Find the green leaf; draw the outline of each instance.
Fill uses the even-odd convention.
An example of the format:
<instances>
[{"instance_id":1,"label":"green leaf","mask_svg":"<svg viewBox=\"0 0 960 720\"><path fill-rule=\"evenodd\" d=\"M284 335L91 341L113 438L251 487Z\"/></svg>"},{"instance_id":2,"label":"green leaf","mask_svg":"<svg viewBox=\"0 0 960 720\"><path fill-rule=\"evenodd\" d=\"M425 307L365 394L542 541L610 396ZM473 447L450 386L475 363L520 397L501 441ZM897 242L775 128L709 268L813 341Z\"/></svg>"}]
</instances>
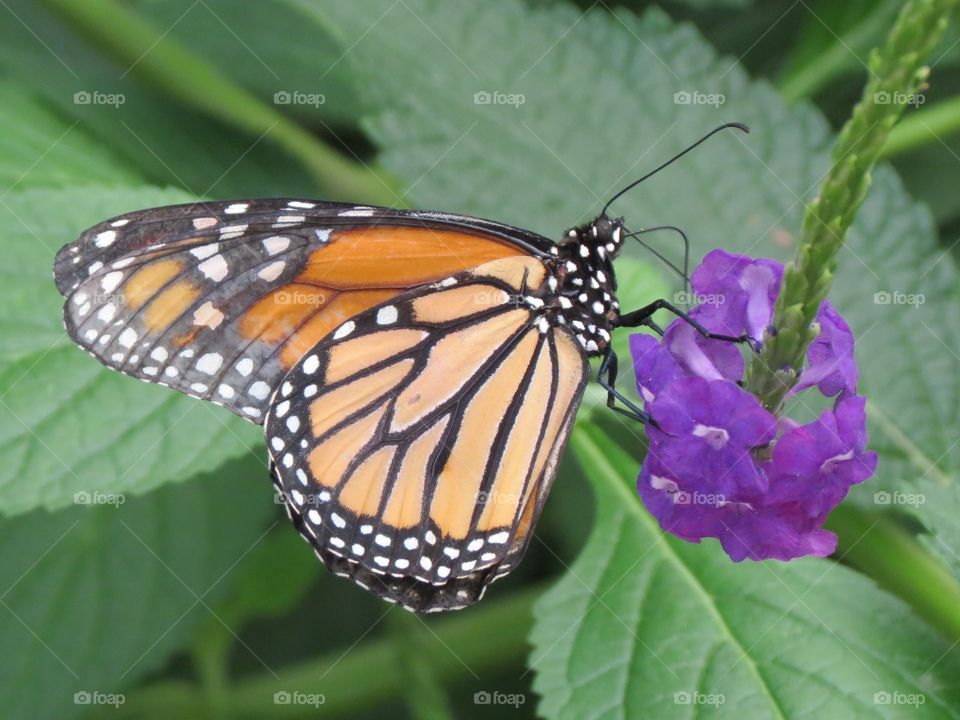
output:
<instances>
[{"instance_id":1,"label":"green leaf","mask_svg":"<svg viewBox=\"0 0 960 720\"><path fill-rule=\"evenodd\" d=\"M0 25L0 67L6 74L29 87L72 122L140 171L147 180L159 185L176 185L196 195L215 197L248 196L301 195L316 182L300 165L269 142L233 130L199 112L176 103L141 82L132 64L115 62L81 38L50 11L32 0L7 0L0 9L5 19ZM122 96L122 103L107 102L110 96ZM94 102L94 93L100 93L100 101Z\"/></svg>"},{"instance_id":2,"label":"green leaf","mask_svg":"<svg viewBox=\"0 0 960 720\"><path fill-rule=\"evenodd\" d=\"M62 302L49 273L56 250L94 223L125 211L190 200L184 193L145 188L114 190L88 188L64 190L28 190L9 193L0 204L0 221L7 230L5 246L9 259L3 270L0 301L5 311L0 322L0 471L0 514L13 515L41 507L58 510L74 502L75 493L102 491L138 494L219 466L224 460L251 452L262 460L260 430L225 411L158 386L148 386L106 369L72 344L61 325Z\"/></svg>"},{"instance_id":3,"label":"green leaf","mask_svg":"<svg viewBox=\"0 0 960 720\"><path fill-rule=\"evenodd\" d=\"M211 607L229 593L234 581L232 570L257 543L268 517L281 518L270 501L270 485L261 463L249 460L229 463L187 484L167 487L145 498L120 497L123 503L78 507L51 514L41 510L1 522L4 541L0 546L0 641L7 659L0 667L0 694L6 719L70 718L90 710L81 697L75 702L74 693L122 693L139 678L157 669L191 637L197 626L211 616Z\"/></svg>"},{"instance_id":4,"label":"green leaf","mask_svg":"<svg viewBox=\"0 0 960 720\"><path fill-rule=\"evenodd\" d=\"M5 191L30 187L52 186L61 187L79 184L129 184L139 181L140 177L106 147L90 138L76 122L67 121L43 105L23 87L8 80L0 80L0 186Z\"/></svg>"},{"instance_id":5,"label":"green leaf","mask_svg":"<svg viewBox=\"0 0 960 720\"><path fill-rule=\"evenodd\" d=\"M251 619L278 617L290 611L299 602L316 579L321 566L314 554L305 551L304 544L299 535L284 521L281 526L264 538L238 566L234 592L217 609L217 613L228 625L237 626ZM275 504L278 519L283 514L282 504ZM223 627L216 621L208 623L218 629Z\"/></svg>"},{"instance_id":6,"label":"green leaf","mask_svg":"<svg viewBox=\"0 0 960 720\"><path fill-rule=\"evenodd\" d=\"M960 658L900 603L845 567L820 560L731 564L713 541L699 547L663 535L625 479L634 471L635 461L595 428L580 429L574 434L573 449L591 477L596 493L598 523L588 544L567 575L536 604L531 663L537 671L535 687L542 699L539 711L548 718L657 717L803 718L807 717L903 718L905 696L916 695L922 704L909 707L910 717L957 717L958 688L953 680L960 671ZM899 693L899 704L884 704L885 694Z\"/></svg>"},{"instance_id":7,"label":"green leaf","mask_svg":"<svg viewBox=\"0 0 960 720\"><path fill-rule=\"evenodd\" d=\"M351 52L370 106L385 108L368 119L368 127L390 169L415 184L408 197L418 206L479 213L558 237L564 229L597 213L610 194L721 122L734 119L749 123L755 132L746 138L723 135L614 204L610 212L625 215L634 228L672 222L682 226L701 250L742 236L762 243L754 250L782 255L791 242L785 228L799 225L797 199L824 168L829 142L826 122L808 106L788 110L765 82L752 85L733 60L719 60L691 26L674 24L661 12L649 12L642 22L629 13L588 12L584 17L567 5L538 10L507 0L467 8L425 0L393 6L383 0L367 0L330 6L309 0L287 0L338 24L347 44L365 37ZM675 103L675 92L722 93L726 101L718 106ZM589 103L571 102L574 88L589 88ZM489 52L489 36L503 41L498 53ZM503 104L485 103L486 95L498 92ZM369 19L387 12L371 30Z\"/></svg>"},{"instance_id":8,"label":"green leaf","mask_svg":"<svg viewBox=\"0 0 960 720\"><path fill-rule=\"evenodd\" d=\"M278 109L320 129L325 125L357 121L362 109L353 85L350 60L339 40L322 24L303 16L281 0L263 0L253 3L237 3L230 0L207 0L199 4L189 0L141 0L133 6L160 29L170 28L171 36L225 71L265 102L273 104L275 92L291 92L291 101ZM322 95L322 98L300 98L318 103L293 102L293 91L309 95Z\"/></svg>"}]
</instances>

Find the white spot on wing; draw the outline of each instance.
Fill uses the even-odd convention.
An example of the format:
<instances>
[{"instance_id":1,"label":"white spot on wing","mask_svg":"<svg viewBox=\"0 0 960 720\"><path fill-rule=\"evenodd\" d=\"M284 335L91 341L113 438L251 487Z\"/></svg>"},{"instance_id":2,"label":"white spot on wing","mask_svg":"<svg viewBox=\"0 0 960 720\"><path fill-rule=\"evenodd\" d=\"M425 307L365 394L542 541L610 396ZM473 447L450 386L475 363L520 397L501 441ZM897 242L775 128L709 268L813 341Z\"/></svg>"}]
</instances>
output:
<instances>
[{"instance_id":1,"label":"white spot on wing","mask_svg":"<svg viewBox=\"0 0 960 720\"><path fill-rule=\"evenodd\" d=\"M209 279L218 282L222 280L227 276L229 268L223 256L219 254L212 257L198 265L198 269Z\"/></svg>"},{"instance_id":2,"label":"white spot on wing","mask_svg":"<svg viewBox=\"0 0 960 720\"><path fill-rule=\"evenodd\" d=\"M355 322L351 320L345 323L338 328L334 333L333 338L338 340L343 338L347 336L352 333L355 328Z\"/></svg>"},{"instance_id":3,"label":"white spot on wing","mask_svg":"<svg viewBox=\"0 0 960 720\"><path fill-rule=\"evenodd\" d=\"M189 252L197 258L202 260L211 256L217 253L219 249L219 243L209 243L207 244L193 249Z\"/></svg>"},{"instance_id":4,"label":"white spot on wing","mask_svg":"<svg viewBox=\"0 0 960 720\"><path fill-rule=\"evenodd\" d=\"M124 273L117 271L106 274L101 281L101 288L107 293L109 293L116 289L124 277Z\"/></svg>"},{"instance_id":5,"label":"white spot on wing","mask_svg":"<svg viewBox=\"0 0 960 720\"><path fill-rule=\"evenodd\" d=\"M276 235L265 239L262 241L265 248L269 255L274 255L284 251L290 246L290 238L283 236Z\"/></svg>"},{"instance_id":6,"label":"white spot on wing","mask_svg":"<svg viewBox=\"0 0 960 720\"><path fill-rule=\"evenodd\" d=\"M256 381L250 387L247 393L256 398L262 400L266 399L270 392L270 387L265 381Z\"/></svg>"},{"instance_id":7,"label":"white spot on wing","mask_svg":"<svg viewBox=\"0 0 960 720\"><path fill-rule=\"evenodd\" d=\"M208 301L194 311L193 324L200 326L205 326L211 329L216 329L222 322L224 318L224 313L214 306L212 302Z\"/></svg>"},{"instance_id":8,"label":"white spot on wing","mask_svg":"<svg viewBox=\"0 0 960 720\"><path fill-rule=\"evenodd\" d=\"M118 338L118 343L124 347L131 348L137 340L137 332L132 328L126 328L120 335Z\"/></svg>"},{"instance_id":9,"label":"white spot on wing","mask_svg":"<svg viewBox=\"0 0 960 720\"><path fill-rule=\"evenodd\" d=\"M396 322L398 316L398 312L396 307L392 305L381 308L378 312L376 319L377 324L382 325L387 325Z\"/></svg>"},{"instance_id":10,"label":"white spot on wing","mask_svg":"<svg viewBox=\"0 0 960 720\"><path fill-rule=\"evenodd\" d=\"M220 368L223 362L223 357L218 353L206 353L198 359L196 363L196 369L209 375L215 374Z\"/></svg>"},{"instance_id":11,"label":"white spot on wing","mask_svg":"<svg viewBox=\"0 0 960 720\"><path fill-rule=\"evenodd\" d=\"M115 230L110 230L99 233L94 240L96 246L102 248L108 247L110 245L116 240L117 234Z\"/></svg>"},{"instance_id":12,"label":"white spot on wing","mask_svg":"<svg viewBox=\"0 0 960 720\"><path fill-rule=\"evenodd\" d=\"M259 271L258 276L262 279L269 282L277 279L281 275L286 264L284 261L277 261L272 263Z\"/></svg>"}]
</instances>

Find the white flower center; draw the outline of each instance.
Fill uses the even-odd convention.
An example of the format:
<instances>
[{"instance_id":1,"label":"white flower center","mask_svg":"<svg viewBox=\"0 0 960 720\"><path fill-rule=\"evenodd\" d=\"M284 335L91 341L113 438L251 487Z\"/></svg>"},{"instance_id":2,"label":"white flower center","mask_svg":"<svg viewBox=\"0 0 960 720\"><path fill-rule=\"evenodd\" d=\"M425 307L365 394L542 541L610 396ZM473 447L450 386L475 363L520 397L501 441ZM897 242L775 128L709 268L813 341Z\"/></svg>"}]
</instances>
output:
<instances>
[{"instance_id":1,"label":"white flower center","mask_svg":"<svg viewBox=\"0 0 960 720\"><path fill-rule=\"evenodd\" d=\"M729 433L723 428L698 424L693 428L693 434L698 437L702 437L713 448L718 450L723 448L729 440Z\"/></svg>"},{"instance_id":2,"label":"white flower center","mask_svg":"<svg viewBox=\"0 0 960 720\"><path fill-rule=\"evenodd\" d=\"M825 473L830 472L840 463L852 459L854 456L854 450L852 449L845 453L838 455L832 457L823 462L820 468L820 471Z\"/></svg>"}]
</instances>

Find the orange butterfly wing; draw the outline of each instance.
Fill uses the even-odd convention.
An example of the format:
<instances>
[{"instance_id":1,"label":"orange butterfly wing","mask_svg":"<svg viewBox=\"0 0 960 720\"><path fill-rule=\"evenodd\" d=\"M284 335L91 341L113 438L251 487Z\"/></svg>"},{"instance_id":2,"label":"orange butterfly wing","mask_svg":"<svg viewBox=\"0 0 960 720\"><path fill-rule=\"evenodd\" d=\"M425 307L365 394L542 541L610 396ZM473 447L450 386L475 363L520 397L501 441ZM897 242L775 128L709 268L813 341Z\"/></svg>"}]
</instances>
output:
<instances>
[{"instance_id":1,"label":"orange butterfly wing","mask_svg":"<svg viewBox=\"0 0 960 720\"><path fill-rule=\"evenodd\" d=\"M532 303L547 295L547 268L534 258L508 258L491 262L429 287L416 289L359 314L336 329L290 371L274 399L265 427L277 484L285 496L292 519L329 567L388 599L418 611L454 610L478 600L487 584L507 572L521 559L551 485L588 375L584 352L567 329L538 322Z\"/></svg>"},{"instance_id":2,"label":"orange butterfly wing","mask_svg":"<svg viewBox=\"0 0 960 720\"><path fill-rule=\"evenodd\" d=\"M72 339L112 369L216 402L255 422L262 423L269 399L283 375L326 334L349 318L400 293L494 259L527 255L531 249L511 240L502 226L457 216L438 216L298 200L260 200L174 206L124 215L95 226L58 253L54 271L58 286L66 297L65 324Z\"/></svg>"}]
</instances>

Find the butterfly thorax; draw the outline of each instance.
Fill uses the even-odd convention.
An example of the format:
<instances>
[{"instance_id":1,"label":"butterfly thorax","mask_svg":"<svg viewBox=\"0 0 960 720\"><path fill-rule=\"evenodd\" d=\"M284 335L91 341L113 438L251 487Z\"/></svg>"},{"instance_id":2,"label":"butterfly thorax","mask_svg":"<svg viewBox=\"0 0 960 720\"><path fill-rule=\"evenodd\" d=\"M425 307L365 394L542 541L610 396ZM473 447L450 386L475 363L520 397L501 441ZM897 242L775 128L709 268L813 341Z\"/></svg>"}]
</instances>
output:
<instances>
[{"instance_id":1,"label":"butterfly thorax","mask_svg":"<svg viewBox=\"0 0 960 720\"><path fill-rule=\"evenodd\" d=\"M619 315L619 304L615 296L616 284L612 262L622 248L623 220L611 220L602 216L591 223L569 229L552 250L556 258L550 285L556 283L554 317L556 322L569 328L575 335L582 348L590 355L601 354L610 343L612 329Z\"/></svg>"}]
</instances>

